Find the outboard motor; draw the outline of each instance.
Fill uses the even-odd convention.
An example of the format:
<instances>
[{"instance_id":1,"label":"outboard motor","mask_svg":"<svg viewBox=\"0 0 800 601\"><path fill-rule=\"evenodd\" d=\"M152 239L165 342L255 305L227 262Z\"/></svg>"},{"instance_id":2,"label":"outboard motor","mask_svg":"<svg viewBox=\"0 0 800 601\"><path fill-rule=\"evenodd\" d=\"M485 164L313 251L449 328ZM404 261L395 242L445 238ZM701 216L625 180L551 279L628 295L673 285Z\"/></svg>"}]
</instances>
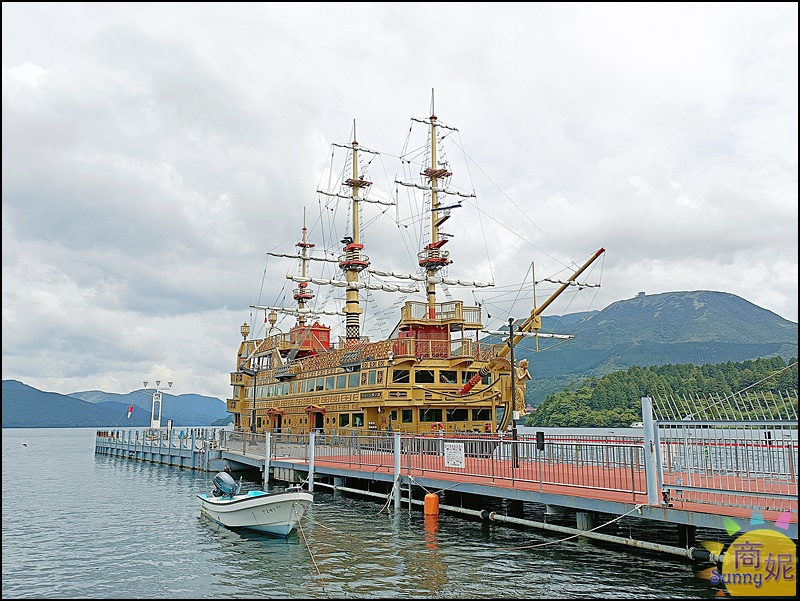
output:
<instances>
[{"instance_id":1,"label":"outboard motor","mask_svg":"<svg viewBox=\"0 0 800 601\"><path fill-rule=\"evenodd\" d=\"M225 496L233 496L239 493L241 486L241 481L237 484L229 473L225 472L219 472L213 477L214 489L214 496L220 497Z\"/></svg>"}]
</instances>

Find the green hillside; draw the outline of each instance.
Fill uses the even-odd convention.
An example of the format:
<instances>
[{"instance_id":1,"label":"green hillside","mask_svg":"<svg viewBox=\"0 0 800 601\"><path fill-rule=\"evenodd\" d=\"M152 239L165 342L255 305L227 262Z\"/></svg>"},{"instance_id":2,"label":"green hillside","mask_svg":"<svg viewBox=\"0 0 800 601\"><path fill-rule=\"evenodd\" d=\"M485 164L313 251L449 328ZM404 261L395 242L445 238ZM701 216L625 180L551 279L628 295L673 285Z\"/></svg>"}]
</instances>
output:
<instances>
[{"instance_id":1,"label":"green hillside","mask_svg":"<svg viewBox=\"0 0 800 601\"><path fill-rule=\"evenodd\" d=\"M515 347L515 358L529 357L533 380L529 382L526 394L527 405L536 406L550 394L573 384L583 378L596 377L637 366L642 367L685 364L699 365L738 362L765 357L781 357L785 360L798 355L798 325L732 294L707 291L695 291L646 295L641 293L632 299L615 302L601 311L584 313L561 317L544 316L542 331L575 335L571 340L540 339L537 353L533 339L525 339Z\"/></svg>"},{"instance_id":2,"label":"green hillside","mask_svg":"<svg viewBox=\"0 0 800 601\"><path fill-rule=\"evenodd\" d=\"M552 394L523 420L523 425L549 427L624 427L641 420L641 398L645 396L691 398L719 395L726 396L745 390L756 393L787 392L794 395L794 413L797 414L798 369L796 357L786 362L779 356L735 363L729 362L713 365L667 365L647 368L635 367L598 378L589 378L570 389L565 389Z\"/></svg>"}]
</instances>

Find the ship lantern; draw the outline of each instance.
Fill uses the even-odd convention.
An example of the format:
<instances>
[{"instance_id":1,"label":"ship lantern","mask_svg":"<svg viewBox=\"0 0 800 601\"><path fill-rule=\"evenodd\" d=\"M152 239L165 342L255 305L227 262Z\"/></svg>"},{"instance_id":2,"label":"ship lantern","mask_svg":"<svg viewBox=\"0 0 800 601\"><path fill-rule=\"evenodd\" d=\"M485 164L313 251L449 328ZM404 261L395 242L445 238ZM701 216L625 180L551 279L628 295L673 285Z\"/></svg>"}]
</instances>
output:
<instances>
[{"instance_id":1,"label":"ship lantern","mask_svg":"<svg viewBox=\"0 0 800 601\"><path fill-rule=\"evenodd\" d=\"M244 322L240 328L240 332L244 339L246 340L250 332L250 328L246 321Z\"/></svg>"},{"instance_id":2,"label":"ship lantern","mask_svg":"<svg viewBox=\"0 0 800 601\"><path fill-rule=\"evenodd\" d=\"M271 310L268 315L268 321L270 325L272 329L275 325L277 321L277 314L275 310Z\"/></svg>"}]
</instances>

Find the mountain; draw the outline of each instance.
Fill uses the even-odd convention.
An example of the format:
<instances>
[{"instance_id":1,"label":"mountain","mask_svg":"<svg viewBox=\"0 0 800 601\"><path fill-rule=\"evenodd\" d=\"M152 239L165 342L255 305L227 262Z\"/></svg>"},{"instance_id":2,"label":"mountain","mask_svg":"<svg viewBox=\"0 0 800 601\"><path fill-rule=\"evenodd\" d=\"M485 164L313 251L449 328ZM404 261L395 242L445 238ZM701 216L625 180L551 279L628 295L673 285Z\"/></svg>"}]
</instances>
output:
<instances>
[{"instance_id":1,"label":"mountain","mask_svg":"<svg viewBox=\"0 0 800 601\"><path fill-rule=\"evenodd\" d=\"M709 291L691 291L647 295L643 292L631 299L618 301L599 311L571 314L560 317L543 316L541 331L575 335L568 341L541 338L537 354L534 339L526 338L515 346L515 359L529 358L532 380L528 383L526 398L529 405L536 406L552 393L564 389L583 377L600 376L635 366L646 367L674 364L690 364L697 365L744 361L761 357L779 356L787 360L798 356L798 325L733 294Z\"/></svg>"},{"instance_id":2,"label":"mountain","mask_svg":"<svg viewBox=\"0 0 800 601\"><path fill-rule=\"evenodd\" d=\"M193 394L173 395L163 392L162 405L162 423L166 424L166 419L173 418L173 425L185 425L189 426L210 425L215 421L222 419L228 416L225 402L217 398ZM97 390L71 393L70 397L78 398L85 401L105 406L116 403L121 403L127 408L130 404L142 409L149 419L152 408L152 390L141 389L125 394L106 393Z\"/></svg>"},{"instance_id":3,"label":"mountain","mask_svg":"<svg viewBox=\"0 0 800 601\"><path fill-rule=\"evenodd\" d=\"M526 338L514 346L515 359L528 358L533 379L528 383L526 395L527 405L536 406L550 394L564 389L587 377L597 377L634 367L647 367L674 364L716 364L775 356L788 360L798 356L798 325L733 294L709 291L693 291L647 295L641 292L635 298L618 301L601 310L556 316L542 316L542 332L575 335L571 340L540 338L537 353L534 339ZM153 392L139 389L125 395L93 390L64 395L37 390L17 381L3 380L2 385L2 427L148 427ZM225 425L232 420L223 400L194 394L175 395L163 394L162 425L172 418L175 426ZM499 342L499 336L482 339L490 344ZM132 404L135 408L131 418L127 418L127 407Z\"/></svg>"},{"instance_id":4,"label":"mountain","mask_svg":"<svg viewBox=\"0 0 800 601\"><path fill-rule=\"evenodd\" d=\"M78 392L67 395L51 392L44 392L14 380L2 380L2 427L34 427L43 428L66 427L118 427L122 428L149 427L152 401L152 391L139 390L126 394L107 393L99 391ZM164 393L162 401L162 425L167 426L167 420L172 419L174 426L199 426L222 425L231 421L232 417L227 411L225 402L219 399L193 394L187 394L175 396ZM129 405L135 405L130 419L127 415Z\"/></svg>"}]
</instances>

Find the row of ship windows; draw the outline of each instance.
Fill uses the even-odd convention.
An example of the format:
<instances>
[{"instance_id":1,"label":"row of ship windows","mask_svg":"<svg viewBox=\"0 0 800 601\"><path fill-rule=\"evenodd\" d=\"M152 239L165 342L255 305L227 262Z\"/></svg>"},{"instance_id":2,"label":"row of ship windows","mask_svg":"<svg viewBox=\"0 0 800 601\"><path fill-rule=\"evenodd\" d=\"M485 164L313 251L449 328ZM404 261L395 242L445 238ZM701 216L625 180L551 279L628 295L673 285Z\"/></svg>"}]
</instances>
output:
<instances>
[{"instance_id":1,"label":"row of ship windows","mask_svg":"<svg viewBox=\"0 0 800 601\"><path fill-rule=\"evenodd\" d=\"M418 408L418 422L422 423L463 422L471 421L478 422L492 422L492 408L475 408L471 409L461 408L444 409L434 408ZM364 412L338 414L338 427L364 427ZM401 409L400 414L400 421L404 424L414 424L414 409ZM337 416L328 416L326 420L326 424L337 428ZM389 422L397 422L398 410L392 410L389 414ZM306 417L297 418L299 425L308 424L310 420ZM262 417L257 417L257 427L262 427ZM287 426L292 426L292 417L286 419ZM442 420L445 415L447 420ZM264 424L268 423L265 418Z\"/></svg>"},{"instance_id":2,"label":"row of ship windows","mask_svg":"<svg viewBox=\"0 0 800 601\"><path fill-rule=\"evenodd\" d=\"M370 370L366 371L318 378L258 386L256 398L263 398L296 394L344 389L372 385L382 385L384 381L384 370ZM444 384L459 384L459 373L461 385L466 383L477 373L468 371L444 370L405 370L397 369L392 371L392 383L412 383L412 373L414 384L431 384L437 382ZM481 379L483 384L490 384L490 375ZM247 391L247 398L252 398L253 388L249 387Z\"/></svg>"}]
</instances>

